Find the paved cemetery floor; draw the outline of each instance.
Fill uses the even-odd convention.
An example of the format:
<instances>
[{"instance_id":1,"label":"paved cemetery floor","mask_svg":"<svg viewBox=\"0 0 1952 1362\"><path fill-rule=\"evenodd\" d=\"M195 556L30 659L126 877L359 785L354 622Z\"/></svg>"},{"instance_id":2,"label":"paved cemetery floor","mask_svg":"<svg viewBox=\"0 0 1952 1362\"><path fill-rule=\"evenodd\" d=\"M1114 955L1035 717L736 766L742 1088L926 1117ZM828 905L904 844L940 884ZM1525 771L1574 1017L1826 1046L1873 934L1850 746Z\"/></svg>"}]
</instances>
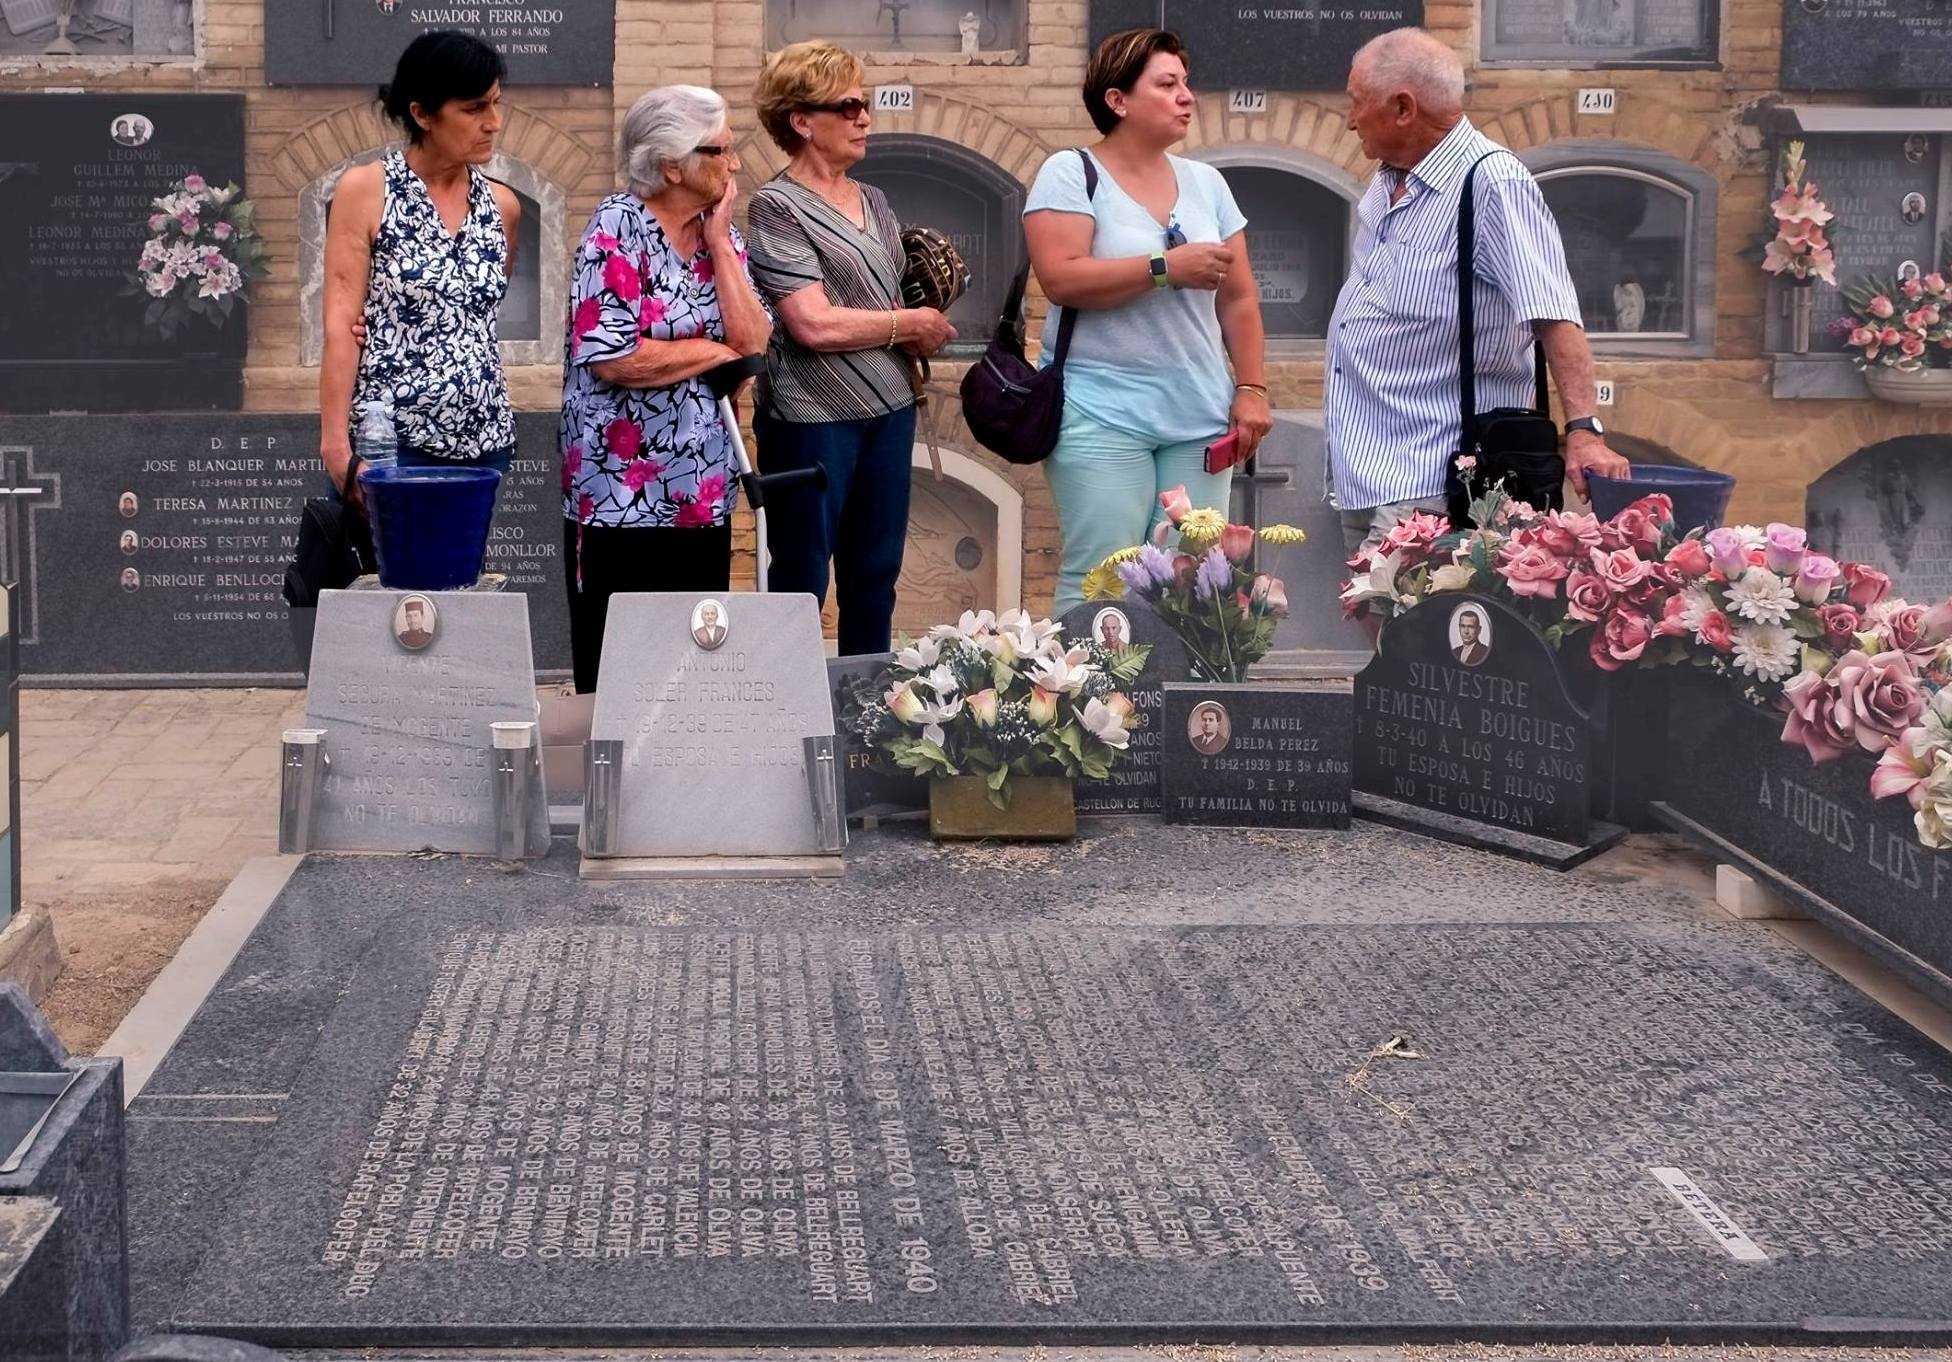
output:
<instances>
[{"instance_id":1,"label":"paved cemetery floor","mask_svg":"<svg viewBox=\"0 0 1952 1362\"><path fill-rule=\"evenodd\" d=\"M582 885L567 847L527 870L453 859L313 859L302 866L130 1112L133 1258L138 1320L308 1346L1109 1343L1434 1343L1440 1341L1942 1343L1952 1314L1952 1057L1764 927L1708 919L1686 894L1628 876L1557 874L1365 825L1345 834L1187 831L1138 820L1097 824L1074 846L937 848L908 826L858 839L843 882L793 885Z\"/></svg>"}]
</instances>

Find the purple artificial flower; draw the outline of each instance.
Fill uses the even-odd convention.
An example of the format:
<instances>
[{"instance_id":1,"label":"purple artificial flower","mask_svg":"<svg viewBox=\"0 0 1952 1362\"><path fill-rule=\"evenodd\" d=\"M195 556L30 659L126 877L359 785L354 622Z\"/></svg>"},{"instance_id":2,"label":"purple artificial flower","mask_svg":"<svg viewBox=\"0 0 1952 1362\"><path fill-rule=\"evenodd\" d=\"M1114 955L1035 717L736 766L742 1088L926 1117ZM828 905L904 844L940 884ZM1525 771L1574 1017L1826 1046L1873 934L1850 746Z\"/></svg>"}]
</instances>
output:
<instances>
[{"instance_id":1,"label":"purple artificial flower","mask_svg":"<svg viewBox=\"0 0 1952 1362\"><path fill-rule=\"evenodd\" d=\"M1216 544L1207 551L1200 561L1197 571L1195 583L1196 596L1203 601L1212 599L1225 593L1232 587L1233 566Z\"/></svg>"},{"instance_id":2,"label":"purple artificial flower","mask_svg":"<svg viewBox=\"0 0 1952 1362\"><path fill-rule=\"evenodd\" d=\"M1144 564L1137 557L1118 563L1115 567L1116 572L1127 588L1142 597L1149 597L1155 589L1153 581Z\"/></svg>"}]
</instances>

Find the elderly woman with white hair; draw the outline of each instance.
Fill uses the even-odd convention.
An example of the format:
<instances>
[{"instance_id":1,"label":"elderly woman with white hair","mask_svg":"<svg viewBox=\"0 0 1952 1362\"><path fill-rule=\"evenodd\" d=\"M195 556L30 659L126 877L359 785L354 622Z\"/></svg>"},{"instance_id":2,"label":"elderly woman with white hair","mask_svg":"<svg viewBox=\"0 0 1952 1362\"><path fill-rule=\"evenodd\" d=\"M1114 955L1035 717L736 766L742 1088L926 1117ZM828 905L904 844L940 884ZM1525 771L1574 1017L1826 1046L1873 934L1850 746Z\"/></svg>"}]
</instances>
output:
<instances>
[{"instance_id":1,"label":"elderly woman with white hair","mask_svg":"<svg viewBox=\"0 0 1952 1362\"><path fill-rule=\"evenodd\" d=\"M725 362L766 351L773 324L747 272L745 248L732 223L739 161L731 145L725 100L706 88L679 85L650 90L635 102L623 120L618 156L629 188L602 201L589 221L573 266L560 438L565 509L565 559L575 682L578 693L595 690L609 597L617 591L724 591L730 583L731 518L737 489L728 432L703 374Z\"/></svg>"}]
</instances>

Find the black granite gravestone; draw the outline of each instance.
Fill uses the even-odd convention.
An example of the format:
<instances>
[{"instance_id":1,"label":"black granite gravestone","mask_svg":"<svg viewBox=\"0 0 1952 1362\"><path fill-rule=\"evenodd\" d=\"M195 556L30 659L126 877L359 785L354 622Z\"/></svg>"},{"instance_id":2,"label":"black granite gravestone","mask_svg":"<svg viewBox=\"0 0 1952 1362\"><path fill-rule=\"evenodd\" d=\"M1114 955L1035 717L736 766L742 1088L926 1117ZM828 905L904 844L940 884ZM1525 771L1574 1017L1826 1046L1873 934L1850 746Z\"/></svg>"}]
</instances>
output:
<instances>
[{"instance_id":1,"label":"black granite gravestone","mask_svg":"<svg viewBox=\"0 0 1952 1362\"><path fill-rule=\"evenodd\" d=\"M1488 0L1484 13L1483 56L1489 62L1549 66L1710 65L1717 60L1719 43L1717 0L1555 0Z\"/></svg>"},{"instance_id":2,"label":"black granite gravestone","mask_svg":"<svg viewBox=\"0 0 1952 1362\"><path fill-rule=\"evenodd\" d=\"M1812 349L1828 348L1825 329L1833 319L1850 315L1840 293L1868 272L1890 280L1907 261L1927 273L1944 263L1939 245L1939 174L1941 139L1935 135L1863 134L1805 136L1808 181L1816 184L1824 201L1845 229L1834 242L1838 286L1817 283L1813 306Z\"/></svg>"},{"instance_id":3,"label":"black granite gravestone","mask_svg":"<svg viewBox=\"0 0 1952 1362\"><path fill-rule=\"evenodd\" d=\"M882 689L874 682L895 657L891 652L828 659L826 665L835 725L836 745L842 772L844 811L849 818L872 817L925 812L929 805L928 780L896 767L890 759L864 744L854 723L863 704L878 702Z\"/></svg>"},{"instance_id":4,"label":"black granite gravestone","mask_svg":"<svg viewBox=\"0 0 1952 1362\"><path fill-rule=\"evenodd\" d=\"M244 98L240 95L164 94L130 91L113 94L0 94L0 257L9 263L0 274L0 412L234 409L240 405L247 313L236 310L221 329L196 320L168 340L144 322L147 296L125 293L148 233L153 201L193 172L215 185L244 184Z\"/></svg>"},{"instance_id":5,"label":"black granite gravestone","mask_svg":"<svg viewBox=\"0 0 1952 1362\"><path fill-rule=\"evenodd\" d=\"M375 85L389 80L401 51L418 35L434 29L460 29L488 41L501 52L508 66L508 83L577 86L610 86L614 61L615 0L581 0L563 7L518 0L502 6L425 7L401 0L270 0L264 7L265 79L271 85Z\"/></svg>"},{"instance_id":6,"label":"black granite gravestone","mask_svg":"<svg viewBox=\"0 0 1952 1362\"><path fill-rule=\"evenodd\" d=\"M31 677L91 684L202 681L294 682L301 677L281 592L303 501L324 492L316 414L250 414L0 418L0 482L13 492L0 501L0 579L18 583L20 667ZM555 414L518 415L519 453L500 494L485 570L507 574L507 589L530 593L536 664L541 671L566 668L569 654L562 577L562 518Z\"/></svg>"},{"instance_id":7,"label":"black granite gravestone","mask_svg":"<svg viewBox=\"0 0 1952 1362\"><path fill-rule=\"evenodd\" d=\"M1590 825L1591 733L1587 716L1568 695L1556 654L1534 625L1498 600L1469 593L1442 593L1392 620L1384 627L1378 655L1356 677L1354 781L1357 812L1421 831L1568 869L1616 842L1624 831L1609 824Z\"/></svg>"},{"instance_id":8,"label":"black granite gravestone","mask_svg":"<svg viewBox=\"0 0 1952 1362\"><path fill-rule=\"evenodd\" d=\"M1934 604L1952 595L1952 439L1942 436L1906 436L1862 449L1825 473L1808 488L1805 522L1812 545L1841 561L1860 561L1885 571L1892 577L1896 593L1915 603Z\"/></svg>"},{"instance_id":9,"label":"black granite gravestone","mask_svg":"<svg viewBox=\"0 0 1952 1362\"><path fill-rule=\"evenodd\" d=\"M1280 90L1341 90L1354 55L1368 40L1392 29L1423 24L1423 0L1393 0L1380 6L1358 9L1332 7L1312 1L1252 7L1206 0L1090 0L1088 45L1094 47L1111 33L1134 27L1161 27L1177 33L1189 49L1193 82L1208 88L1262 88Z\"/></svg>"},{"instance_id":10,"label":"black granite gravestone","mask_svg":"<svg viewBox=\"0 0 1952 1362\"><path fill-rule=\"evenodd\" d=\"M1926 91L1952 89L1952 12L1935 0L1783 0L1782 86L1791 90L1887 90Z\"/></svg>"},{"instance_id":11,"label":"black granite gravestone","mask_svg":"<svg viewBox=\"0 0 1952 1362\"><path fill-rule=\"evenodd\" d=\"M1161 775L1162 813L1168 823L1298 828L1345 828L1349 826L1353 721L1350 691L1345 687L1306 689L1259 684L1167 683L1160 723L1164 753Z\"/></svg>"},{"instance_id":12,"label":"black granite gravestone","mask_svg":"<svg viewBox=\"0 0 1952 1362\"><path fill-rule=\"evenodd\" d=\"M1143 644L1151 649L1139 678L1124 691L1134 704L1136 725L1129 733L1127 750L1114 765L1109 776L1101 781L1079 780L1075 789L1076 811L1087 814L1159 813L1160 809L1160 764L1163 752L1160 712L1163 683L1185 679L1190 673L1185 646L1144 601L1133 599L1084 603L1065 613L1061 620L1067 639L1091 640L1111 649Z\"/></svg>"}]
</instances>

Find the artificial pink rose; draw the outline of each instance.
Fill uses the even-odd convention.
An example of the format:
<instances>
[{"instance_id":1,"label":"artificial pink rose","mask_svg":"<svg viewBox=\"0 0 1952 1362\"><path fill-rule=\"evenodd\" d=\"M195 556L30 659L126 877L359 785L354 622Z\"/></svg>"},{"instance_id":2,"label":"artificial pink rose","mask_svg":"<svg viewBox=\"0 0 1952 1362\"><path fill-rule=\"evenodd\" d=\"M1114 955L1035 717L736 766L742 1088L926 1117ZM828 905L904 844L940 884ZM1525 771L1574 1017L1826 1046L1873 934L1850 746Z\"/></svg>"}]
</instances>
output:
<instances>
[{"instance_id":1,"label":"artificial pink rose","mask_svg":"<svg viewBox=\"0 0 1952 1362\"><path fill-rule=\"evenodd\" d=\"M1855 635L1862 623L1858 612L1848 604L1837 602L1822 605L1817 612L1817 617L1824 630L1824 640L1826 647L1835 652L1846 650L1853 645Z\"/></svg>"},{"instance_id":2,"label":"artificial pink rose","mask_svg":"<svg viewBox=\"0 0 1952 1362\"><path fill-rule=\"evenodd\" d=\"M1935 295L1941 295L1947 292L1947 282L1941 274L1935 272L1924 277L1923 283L1927 291Z\"/></svg>"},{"instance_id":3,"label":"artificial pink rose","mask_svg":"<svg viewBox=\"0 0 1952 1362\"><path fill-rule=\"evenodd\" d=\"M619 416L604 427L605 447L620 460L627 461L637 458L644 445L643 429L635 422Z\"/></svg>"},{"instance_id":4,"label":"artificial pink rose","mask_svg":"<svg viewBox=\"0 0 1952 1362\"><path fill-rule=\"evenodd\" d=\"M164 215L159 213L151 215L148 221L148 229L152 234L162 231L170 219Z\"/></svg>"},{"instance_id":5,"label":"artificial pink rose","mask_svg":"<svg viewBox=\"0 0 1952 1362\"><path fill-rule=\"evenodd\" d=\"M212 226L211 231L213 238L220 242L229 240L233 233L233 227L229 222L219 221Z\"/></svg>"},{"instance_id":6,"label":"artificial pink rose","mask_svg":"<svg viewBox=\"0 0 1952 1362\"><path fill-rule=\"evenodd\" d=\"M1647 581L1652 566L1629 549L1621 548L1608 552L1593 550L1589 558L1594 570L1612 595L1623 595Z\"/></svg>"},{"instance_id":7,"label":"artificial pink rose","mask_svg":"<svg viewBox=\"0 0 1952 1362\"><path fill-rule=\"evenodd\" d=\"M1651 555L1657 551L1661 537L1661 526L1648 512L1639 501L1617 513L1607 524L1620 536L1620 547L1632 549L1643 555Z\"/></svg>"},{"instance_id":8,"label":"artificial pink rose","mask_svg":"<svg viewBox=\"0 0 1952 1362\"><path fill-rule=\"evenodd\" d=\"M1713 566L1708 550L1701 540L1692 538L1682 541L1673 547L1663 561L1678 573L1680 577L1690 579L1705 576Z\"/></svg>"},{"instance_id":9,"label":"artificial pink rose","mask_svg":"<svg viewBox=\"0 0 1952 1362\"><path fill-rule=\"evenodd\" d=\"M1497 560L1497 569L1514 595L1542 599L1555 599L1558 591L1557 583L1568 576L1568 564L1549 553L1537 543L1503 549Z\"/></svg>"},{"instance_id":10,"label":"artificial pink rose","mask_svg":"<svg viewBox=\"0 0 1952 1362\"><path fill-rule=\"evenodd\" d=\"M1879 294L1870 299L1865 309L1871 316L1881 319L1885 319L1893 316L1896 310L1894 303L1887 295Z\"/></svg>"},{"instance_id":11,"label":"artificial pink rose","mask_svg":"<svg viewBox=\"0 0 1952 1362\"><path fill-rule=\"evenodd\" d=\"M1427 550L1434 540L1449 530L1448 520L1422 511L1417 511L1393 524L1383 537L1384 551L1407 549Z\"/></svg>"},{"instance_id":12,"label":"artificial pink rose","mask_svg":"<svg viewBox=\"0 0 1952 1362\"><path fill-rule=\"evenodd\" d=\"M1883 612L1882 631L1890 649L1907 654L1917 663L1927 663L1947 636L1945 605L1931 609L1920 605L1902 604Z\"/></svg>"},{"instance_id":13,"label":"artificial pink rose","mask_svg":"<svg viewBox=\"0 0 1952 1362\"><path fill-rule=\"evenodd\" d=\"M1252 604L1263 609L1276 618L1284 618L1290 613L1284 585L1281 581L1267 574L1258 574L1250 585L1250 600Z\"/></svg>"},{"instance_id":14,"label":"artificial pink rose","mask_svg":"<svg viewBox=\"0 0 1952 1362\"><path fill-rule=\"evenodd\" d=\"M1224 555L1231 563L1238 564L1243 562L1252 554L1256 536L1253 527L1245 525L1229 524L1223 531L1220 537L1219 545Z\"/></svg>"},{"instance_id":15,"label":"artificial pink rose","mask_svg":"<svg viewBox=\"0 0 1952 1362\"><path fill-rule=\"evenodd\" d=\"M1631 508L1638 508L1651 519L1660 524L1671 523L1674 517L1672 498L1665 493L1650 493L1631 503Z\"/></svg>"},{"instance_id":16,"label":"artificial pink rose","mask_svg":"<svg viewBox=\"0 0 1952 1362\"><path fill-rule=\"evenodd\" d=\"M1901 291L1908 300L1915 301L1923 295L1924 289L1922 281L1916 278L1908 278L1901 284Z\"/></svg>"},{"instance_id":17,"label":"artificial pink rose","mask_svg":"<svg viewBox=\"0 0 1952 1362\"><path fill-rule=\"evenodd\" d=\"M1611 601L1611 595L1605 583L1598 575L1583 568L1571 570L1566 585L1567 612L1572 618L1591 623L1600 620Z\"/></svg>"},{"instance_id":18,"label":"artificial pink rose","mask_svg":"<svg viewBox=\"0 0 1952 1362\"><path fill-rule=\"evenodd\" d=\"M663 467L652 459L640 457L632 460L624 467L621 480L632 494L640 493L645 486L654 480Z\"/></svg>"},{"instance_id":19,"label":"artificial pink rose","mask_svg":"<svg viewBox=\"0 0 1952 1362\"><path fill-rule=\"evenodd\" d=\"M1721 652L1731 652L1733 641L1732 623L1724 612L1712 609L1703 618L1698 632L1703 642Z\"/></svg>"},{"instance_id":20,"label":"artificial pink rose","mask_svg":"<svg viewBox=\"0 0 1952 1362\"><path fill-rule=\"evenodd\" d=\"M1593 632L1589 648L1591 659L1604 670L1614 671L1639 658L1653 637L1653 625L1648 616L1633 608L1622 606L1610 612L1599 628Z\"/></svg>"},{"instance_id":21,"label":"artificial pink rose","mask_svg":"<svg viewBox=\"0 0 1952 1362\"><path fill-rule=\"evenodd\" d=\"M1739 578L1749 565L1748 550L1742 538L1733 528L1719 527L1708 532L1705 541L1713 559L1713 566L1731 581Z\"/></svg>"},{"instance_id":22,"label":"artificial pink rose","mask_svg":"<svg viewBox=\"0 0 1952 1362\"><path fill-rule=\"evenodd\" d=\"M1927 701L1909 657L1902 652L1888 651L1871 656L1855 649L1841 658L1824 678L1835 692L1841 713L1836 720L1839 729L1848 724L1862 750L1875 753L1885 750L1923 713Z\"/></svg>"},{"instance_id":23,"label":"artificial pink rose","mask_svg":"<svg viewBox=\"0 0 1952 1362\"><path fill-rule=\"evenodd\" d=\"M636 301L641 295L642 289L641 277L633 264L621 254L612 254L605 263L603 274L605 287L627 303Z\"/></svg>"},{"instance_id":24,"label":"artificial pink rose","mask_svg":"<svg viewBox=\"0 0 1952 1362\"><path fill-rule=\"evenodd\" d=\"M1808 552L1806 532L1802 528L1780 523L1767 525L1764 549L1764 564L1771 571L1781 575L1793 574L1800 568Z\"/></svg>"},{"instance_id":25,"label":"artificial pink rose","mask_svg":"<svg viewBox=\"0 0 1952 1362\"><path fill-rule=\"evenodd\" d=\"M1683 618L1687 612L1687 603L1683 597L1677 594L1668 597L1664 603L1661 617L1655 628L1656 635L1660 637L1686 637L1692 632Z\"/></svg>"},{"instance_id":26,"label":"artificial pink rose","mask_svg":"<svg viewBox=\"0 0 1952 1362\"><path fill-rule=\"evenodd\" d=\"M1892 583L1888 575L1868 565L1853 562L1843 564L1842 569L1848 602L1862 611L1883 599L1891 589Z\"/></svg>"},{"instance_id":27,"label":"artificial pink rose","mask_svg":"<svg viewBox=\"0 0 1952 1362\"><path fill-rule=\"evenodd\" d=\"M1837 759L1852 747L1855 741L1847 710L1837 704L1837 695L1824 676L1803 670L1783 686L1782 698L1788 712L1780 739L1785 743L1802 745L1813 762L1822 763Z\"/></svg>"},{"instance_id":28,"label":"artificial pink rose","mask_svg":"<svg viewBox=\"0 0 1952 1362\"><path fill-rule=\"evenodd\" d=\"M1841 569L1835 560L1820 554L1809 554L1797 571L1793 587L1799 599L1811 605L1820 605L1828 599L1841 577Z\"/></svg>"},{"instance_id":29,"label":"artificial pink rose","mask_svg":"<svg viewBox=\"0 0 1952 1362\"><path fill-rule=\"evenodd\" d=\"M1925 347L1925 342L1923 338L1915 334L1906 334L1899 343L1900 352L1908 358L1916 358L1924 353Z\"/></svg>"},{"instance_id":30,"label":"artificial pink rose","mask_svg":"<svg viewBox=\"0 0 1952 1362\"><path fill-rule=\"evenodd\" d=\"M1878 342L1878 333L1870 328L1859 326L1850 333L1848 342L1851 346L1861 348L1872 346Z\"/></svg>"},{"instance_id":31,"label":"artificial pink rose","mask_svg":"<svg viewBox=\"0 0 1952 1362\"><path fill-rule=\"evenodd\" d=\"M1598 518L1588 513L1571 513L1555 511L1546 514L1534 531L1540 544L1555 556L1583 560L1590 551L1600 545L1601 529Z\"/></svg>"},{"instance_id":32,"label":"artificial pink rose","mask_svg":"<svg viewBox=\"0 0 1952 1362\"><path fill-rule=\"evenodd\" d=\"M198 215L194 212L187 209L178 215L176 221L179 228L184 235L191 236L197 232L199 224Z\"/></svg>"},{"instance_id":33,"label":"artificial pink rose","mask_svg":"<svg viewBox=\"0 0 1952 1362\"><path fill-rule=\"evenodd\" d=\"M1175 525L1179 524L1193 508L1183 484L1158 495L1160 504L1170 522Z\"/></svg>"},{"instance_id":34,"label":"artificial pink rose","mask_svg":"<svg viewBox=\"0 0 1952 1362\"><path fill-rule=\"evenodd\" d=\"M207 181L199 174L193 173L183 178L183 188L192 193L201 193L207 186Z\"/></svg>"},{"instance_id":35,"label":"artificial pink rose","mask_svg":"<svg viewBox=\"0 0 1952 1362\"><path fill-rule=\"evenodd\" d=\"M1879 343L1886 347L1896 346L1900 342L1901 334L1896 328L1888 326L1879 331Z\"/></svg>"},{"instance_id":36,"label":"artificial pink rose","mask_svg":"<svg viewBox=\"0 0 1952 1362\"><path fill-rule=\"evenodd\" d=\"M998 715L1000 698L994 688L989 688L967 697L969 712L979 726L985 728L993 727Z\"/></svg>"}]
</instances>

